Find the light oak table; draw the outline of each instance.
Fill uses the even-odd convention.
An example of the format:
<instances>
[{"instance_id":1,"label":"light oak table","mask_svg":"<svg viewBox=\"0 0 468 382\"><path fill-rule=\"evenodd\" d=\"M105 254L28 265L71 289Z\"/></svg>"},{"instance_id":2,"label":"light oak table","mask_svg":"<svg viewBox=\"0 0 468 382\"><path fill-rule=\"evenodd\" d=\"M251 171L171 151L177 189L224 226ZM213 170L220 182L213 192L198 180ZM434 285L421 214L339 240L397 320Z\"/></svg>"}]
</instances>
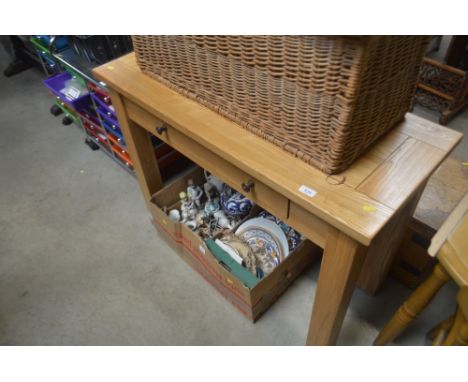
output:
<instances>
[{"instance_id":1,"label":"light oak table","mask_svg":"<svg viewBox=\"0 0 468 382\"><path fill-rule=\"evenodd\" d=\"M429 177L461 139L462 134L409 114L402 123L383 137L347 171L335 176L328 176L207 108L177 93L161 83L141 73L133 53L94 69L94 75L111 89L111 96L136 172L145 201L149 204L153 194L163 186L148 133L153 134L248 197L256 203L286 222L324 250L307 340L308 345L327 345L336 343L348 305L356 285L371 293L376 292L387 275L403 233Z\"/></svg>"}]
</instances>

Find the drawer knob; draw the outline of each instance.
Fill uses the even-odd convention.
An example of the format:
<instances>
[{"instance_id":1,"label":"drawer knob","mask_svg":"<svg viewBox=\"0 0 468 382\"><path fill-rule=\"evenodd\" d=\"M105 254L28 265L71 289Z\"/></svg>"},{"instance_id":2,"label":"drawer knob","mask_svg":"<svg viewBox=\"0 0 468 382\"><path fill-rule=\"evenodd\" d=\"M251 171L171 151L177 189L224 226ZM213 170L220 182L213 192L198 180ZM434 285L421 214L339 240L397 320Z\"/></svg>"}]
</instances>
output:
<instances>
[{"instance_id":1,"label":"drawer knob","mask_svg":"<svg viewBox=\"0 0 468 382\"><path fill-rule=\"evenodd\" d=\"M163 125L157 128L156 129L157 133L161 135L163 132L167 131L167 126Z\"/></svg>"},{"instance_id":2,"label":"drawer knob","mask_svg":"<svg viewBox=\"0 0 468 382\"><path fill-rule=\"evenodd\" d=\"M243 182L242 185L242 189L247 193L251 191L254 186L254 182L251 180L246 181L248 182Z\"/></svg>"}]
</instances>

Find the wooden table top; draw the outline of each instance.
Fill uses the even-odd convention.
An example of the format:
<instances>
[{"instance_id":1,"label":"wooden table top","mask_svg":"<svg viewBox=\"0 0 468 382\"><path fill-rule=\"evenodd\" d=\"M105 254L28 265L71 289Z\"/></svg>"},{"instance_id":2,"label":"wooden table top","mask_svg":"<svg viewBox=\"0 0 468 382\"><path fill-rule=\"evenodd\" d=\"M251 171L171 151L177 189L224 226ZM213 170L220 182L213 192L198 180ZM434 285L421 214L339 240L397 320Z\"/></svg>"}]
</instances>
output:
<instances>
[{"instance_id":1,"label":"wooden table top","mask_svg":"<svg viewBox=\"0 0 468 382\"><path fill-rule=\"evenodd\" d=\"M211 110L183 96L141 72L137 65L134 52L117 59L93 70L96 77L121 94L220 156L282 194L297 204L363 244L368 245L380 230L440 164L461 139L463 134L408 113L405 120L379 140L359 159L349 169L338 175L329 176ZM313 197L299 190L303 185L317 192Z\"/></svg>"}]
</instances>

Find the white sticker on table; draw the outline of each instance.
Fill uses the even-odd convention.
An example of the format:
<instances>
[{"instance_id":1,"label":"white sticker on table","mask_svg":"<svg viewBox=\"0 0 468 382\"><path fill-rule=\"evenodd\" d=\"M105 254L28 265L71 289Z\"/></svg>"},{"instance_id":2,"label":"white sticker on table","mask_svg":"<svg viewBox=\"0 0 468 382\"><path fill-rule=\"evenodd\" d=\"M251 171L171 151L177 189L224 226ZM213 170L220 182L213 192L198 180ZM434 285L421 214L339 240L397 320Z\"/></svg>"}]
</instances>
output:
<instances>
[{"instance_id":1,"label":"white sticker on table","mask_svg":"<svg viewBox=\"0 0 468 382\"><path fill-rule=\"evenodd\" d=\"M304 185L303 185L299 187L299 191L304 194L310 197L314 197L317 193L317 191L311 188Z\"/></svg>"}]
</instances>

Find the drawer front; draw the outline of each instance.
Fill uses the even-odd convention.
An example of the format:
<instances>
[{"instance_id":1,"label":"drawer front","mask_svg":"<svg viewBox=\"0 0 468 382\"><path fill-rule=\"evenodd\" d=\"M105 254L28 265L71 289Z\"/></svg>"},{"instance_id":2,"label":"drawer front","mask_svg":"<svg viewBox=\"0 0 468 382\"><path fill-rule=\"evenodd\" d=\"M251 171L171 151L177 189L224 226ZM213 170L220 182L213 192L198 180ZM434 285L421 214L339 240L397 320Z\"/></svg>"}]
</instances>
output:
<instances>
[{"instance_id":1,"label":"drawer front","mask_svg":"<svg viewBox=\"0 0 468 382\"><path fill-rule=\"evenodd\" d=\"M325 247L329 226L328 224L300 206L291 201L289 211L289 215L286 223L297 231L306 236L310 240L321 248Z\"/></svg>"},{"instance_id":2,"label":"drawer front","mask_svg":"<svg viewBox=\"0 0 468 382\"><path fill-rule=\"evenodd\" d=\"M180 132L176 129L166 124L130 101L125 100L125 104L128 116L134 122L146 129L196 163L221 179L234 189L242 193L261 207L283 220L287 220L288 214L289 200L285 197L206 148Z\"/></svg>"}]
</instances>

